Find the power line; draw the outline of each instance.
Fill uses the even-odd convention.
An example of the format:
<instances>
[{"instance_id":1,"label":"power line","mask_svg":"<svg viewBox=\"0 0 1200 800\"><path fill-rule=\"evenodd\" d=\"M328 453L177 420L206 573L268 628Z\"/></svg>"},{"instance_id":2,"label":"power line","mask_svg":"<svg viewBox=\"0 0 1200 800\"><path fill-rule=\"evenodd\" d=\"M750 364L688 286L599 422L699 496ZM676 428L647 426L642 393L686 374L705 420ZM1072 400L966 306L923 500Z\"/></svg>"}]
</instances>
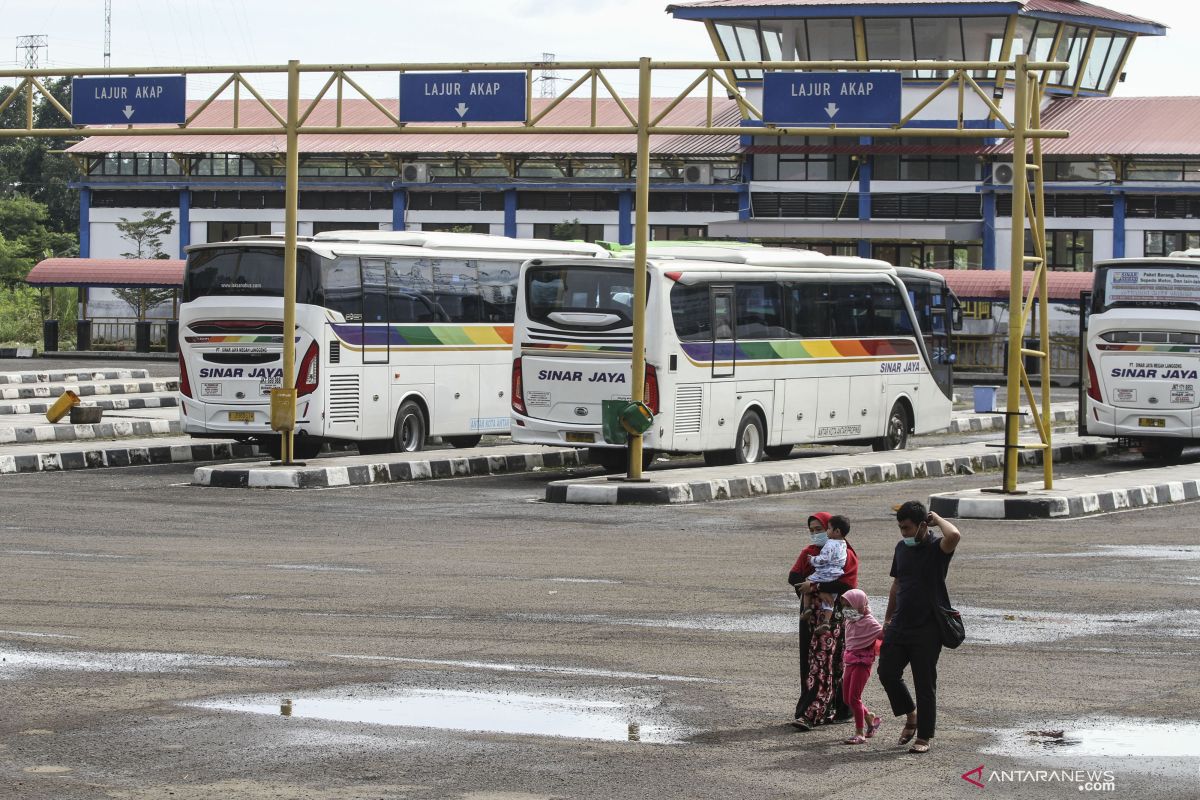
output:
<instances>
[{"instance_id":1,"label":"power line","mask_svg":"<svg viewBox=\"0 0 1200 800\"><path fill-rule=\"evenodd\" d=\"M112 11L111 0L105 0L104 7L104 42L103 61L105 69L111 67L111 13Z\"/></svg>"},{"instance_id":2,"label":"power line","mask_svg":"<svg viewBox=\"0 0 1200 800\"><path fill-rule=\"evenodd\" d=\"M559 78L557 70L554 65L556 58L554 53L542 52L542 58L543 66L536 81L540 84L539 91L539 96L545 98L553 98L557 96L557 82Z\"/></svg>"}]
</instances>

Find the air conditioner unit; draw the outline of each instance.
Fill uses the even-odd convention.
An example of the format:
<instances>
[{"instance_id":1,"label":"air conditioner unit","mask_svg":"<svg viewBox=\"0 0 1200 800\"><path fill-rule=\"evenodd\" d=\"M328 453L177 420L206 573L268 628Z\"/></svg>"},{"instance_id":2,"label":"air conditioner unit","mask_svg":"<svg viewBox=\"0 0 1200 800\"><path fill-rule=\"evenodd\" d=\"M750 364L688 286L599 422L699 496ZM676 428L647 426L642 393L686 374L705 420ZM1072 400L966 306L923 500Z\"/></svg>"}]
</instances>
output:
<instances>
[{"instance_id":1,"label":"air conditioner unit","mask_svg":"<svg viewBox=\"0 0 1200 800\"><path fill-rule=\"evenodd\" d=\"M1011 185L1014 179L1015 171L1012 162L998 162L993 164L992 169L992 183L995 185Z\"/></svg>"},{"instance_id":2,"label":"air conditioner unit","mask_svg":"<svg viewBox=\"0 0 1200 800\"><path fill-rule=\"evenodd\" d=\"M425 183L430 181L429 165L422 163L405 163L400 166L400 176L403 182L412 183Z\"/></svg>"},{"instance_id":3,"label":"air conditioner unit","mask_svg":"<svg viewBox=\"0 0 1200 800\"><path fill-rule=\"evenodd\" d=\"M681 175L685 184L712 184L712 164L685 164L681 171Z\"/></svg>"}]
</instances>

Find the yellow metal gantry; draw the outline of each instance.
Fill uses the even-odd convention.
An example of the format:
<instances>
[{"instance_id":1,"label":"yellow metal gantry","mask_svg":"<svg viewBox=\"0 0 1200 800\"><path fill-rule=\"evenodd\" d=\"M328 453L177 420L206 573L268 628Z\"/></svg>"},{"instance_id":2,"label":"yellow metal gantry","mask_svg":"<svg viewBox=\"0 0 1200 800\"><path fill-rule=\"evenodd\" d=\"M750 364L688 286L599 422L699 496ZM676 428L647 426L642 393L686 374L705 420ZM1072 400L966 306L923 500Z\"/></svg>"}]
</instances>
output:
<instances>
[{"instance_id":1,"label":"yellow metal gantry","mask_svg":"<svg viewBox=\"0 0 1200 800\"><path fill-rule=\"evenodd\" d=\"M138 136L283 135L286 142L284 319L282 388L272 395L272 422L283 438L283 463L291 463L295 412L295 301L299 136L307 134L598 134L637 136L632 401L644 400L646 274L651 136L658 135L908 137L1014 141L1014 168L1007 409L1004 491L1015 492L1020 448L1044 449L1046 488L1052 481L1045 240L1041 140L1067 137L1068 131L1040 129L1040 99L1049 74L1070 67L1064 62L1032 62L1022 55L1011 61L687 61L555 62L555 69L582 74L567 90L534 115L532 107L534 80L543 63L428 63L357 65L305 65L293 60L283 67L263 65L56 70L13 70L0 72L0 81L16 83L0 103L0 112L23 99L25 126L0 129L0 139L17 137ZM738 69L771 72L816 71L941 71L949 76L891 127L783 127L770 123L730 78ZM390 73L399 74L417 72L511 72L526 74L526 121L508 124L405 124L393 108L363 88L355 74ZM45 88L45 78L142 77L159 75L225 75L226 79L175 127L106 126L82 128L73 126L70 112ZM565 126L545 123L546 116L566 98L586 91L591 98L590 124ZM911 124L937 97L952 89L957 95L957 125L932 129ZM651 96L654 74L692 72L696 77L659 112L652 115ZM669 115L685 98L703 92L708 102L703 126L668 124ZM346 124L343 113L347 91L368 102L386 118L387 125ZM1012 121L974 78L980 72L1001 85L1010 73L1016 86ZM251 78L286 77L287 116L280 114L251 82ZM214 102L228 95L234 100L231 126L201 126L196 119ZM735 99L746 126L721 126L714 123L714 99L722 94ZM1025 388L1040 442L1025 444L1018 442L1020 389ZM243 90L266 110L274 125L241 126L240 105ZM613 87L612 72L634 72L639 76L636 114ZM966 127L964 109L968 96L982 102L999 127L983 129ZM34 99L40 95L63 117L65 128L34 128ZM1040 411L1024 368L1024 355L1041 359L1042 402ZM1023 335L1036 299L1040 306L1040 349L1024 348ZM333 125L310 124L308 119L333 88L336 117ZM603 95L618 105L625 119L619 124L600 124L596 106ZM299 98L301 75L323 75L323 87L311 101ZM642 436L631 437L629 480L641 479ZM1034 279L1028 299L1024 297L1022 276L1027 263L1034 267ZM1023 233L1028 227L1035 254L1026 258ZM1032 190L1027 171L1035 173Z\"/></svg>"}]
</instances>

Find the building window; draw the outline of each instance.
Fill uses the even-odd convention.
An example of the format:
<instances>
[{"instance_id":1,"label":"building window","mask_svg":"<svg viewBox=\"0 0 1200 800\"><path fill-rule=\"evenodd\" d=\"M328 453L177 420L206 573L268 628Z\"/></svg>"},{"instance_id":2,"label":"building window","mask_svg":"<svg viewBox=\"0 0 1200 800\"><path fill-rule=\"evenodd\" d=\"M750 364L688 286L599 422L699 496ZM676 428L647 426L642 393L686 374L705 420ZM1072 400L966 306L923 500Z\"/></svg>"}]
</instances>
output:
<instances>
[{"instance_id":1,"label":"building window","mask_svg":"<svg viewBox=\"0 0 1200 800\"><path fill-rule=\"evenodd\" d=\"M944 142L938 142L928 137L906 137L893 145L906 151L898 153L881 153L872 156L872 180L887 181L933 180L948 181L977 181L981 179L982 166L974 153L946 151L952 146Z\"/></svg>"},{"instance_id":2,"label":"building window","mask_svg":"<svg viewBox=\"0 0 1200 800\"><path fill-rule=\"evenodd\" d=\"M1091 161L1046 161L1044 164L1049 180L1060 181L1111 181L1116 179L1116 173L1112 163L1106 160L1095 160Z\"/></svg>"},{"instance_id":3,"label":"building window","mask_svg":"<svg viewBox=\"0 0 1200 800\"><path fill-rule=\"evenodd\" d=\"M1200 163L1194 162L1166 161L1133 161L1126 166L1126 180L1133 181L1176 181L1195 180L1200 178Z\"/></svg>"},{"instance_id":4,"label":"building window","mask_svg":"<svg viewBox=\"0 0 1200 800\"><path fill-rule=\"evenodd\" d=\"M420 225L421 231L436 231L458 233L479 233L486 234L490 233L490 224L484 223L446 222L441 223L427 222Z\"/></svg>"},{"instance_id":5,"label":"building window","mask_svg":"<svg viewBox=\"0 0 1200 800\"><path fill-rule=\"evenodd\" d=\"M208 222L206 242L220 242L229 241L242 236L257 236L271 234L271 222Z\"/></svg>"},{"instance_id":6,"label":"building window","mask_svg":"<svg viewBox=\"0 0 1200 800\"><path fill-rule=\"evenodd\" d=\"M101 157L93 159L89 165L88 174L95 175L150 176L181 175L180 164L166 153L109 153Z\"/></svg>"},{"instance_id":7,"label":"building window","mask_svg":"<svg viewBox=\"0 0 1200 800\"><path fill-rule=\"evenodd\" d=\"M1151 195L1149 196L1129 196L1127 202L1126 217L1135 218L1178 219L1193 219L1200 218L1200 197L1194 197L1178 195Z\"/></svg>"},{"instance_id":8,"label":"building window","mask_svg":"<svg viewBox=\"0 0 1200 800\"><path fill-rule=\"evenodd\" d=\"M360 222L356 221L348 222L318 222L312 222L312 233L315 234L331 231L348 230L360 230L379 231L379 223L375 222Z\"/></svg>"},{"instance_id":9,"label":"building window","mask_svg":"<svg viewBox=\"0 0 1200 800\"><path fill-rule=\"evenodd\" d=\"M576 220L564 221L560 223L535 223L533 227L533 238L565 241L582 241L593 243L604 239L604 224L584 224Z\"/></svg>"},{"instance_id":10,"label":"building window","mask_svg":"<svg viewBox=\"0 0 1200 800\"><path fill-rule=\"evenodd\" d=\"M672 225L651 225L650 230L650 240L656 241L706 240L708 230L707 226Z\"/></svg>"},{"instance_id":11,"label":"building window","mask_svg":"<svg viewBox=\"0 0 1200 800\"><path fill-rule=\"evenodd\" d=\"M519 191L517 204L518 208L524 210L574 211L616 211L618 207L618 198L615 192L575 191L568 192L536 191Z\"/></svg>"},{"instance_id":12,"label":"building window","mask_svg":"<svg viewBox=\"0 0 1200 800\"><path fill-rule=\"evenodd\" d=\"M1093 232L1089 230L1047 230L1047 255L1050 269L1068 271L1089 271L1093 260ZM1025 255L1030 256L1035 255L1030 233L1025 231Z\"/></svg>"},{"instance_id":13,"label":"building window","mask_svg":"<svg viewBox=\"0 0 1200 800\"><path fill-rule=\"evenodd\" d=\"M896 266L929 269L977 269L982 267L982 245L977 243L932 242L873 242L872 247L872 257L892 264Z\"/></svg>"},{"instance_id":14,"label":"building window","mask_svg":"<svg viewBox=\"0 0 1200 800\"><path fill-rule=\"evenodd\" d=\"M760 137L753 142L753 172L755 180L793 180L797 181L814 180L851 180L856 174L857 164L848 153L837 154L830 152L837 144L829 137L786 137L774 138Z\"/></svg>"},{"instance_id":15,"label":"building window","mask_svg":"<svg viewBox=\"0 0 1200 800\"><path fill-rule=\"evenodd\" d=\"M156 190L107 191L92 191L91 206L98 208L177 208L179 204L179 191Z\"/></svg>"},{"instance_id":16,"label":"building window","mask_svg":"<svg viewBox=\"0 0 1200 800\"><path fill-rule=\"evenodd\" d=\"M982 220L982 200L979 194L944 193L940 194L930 193L920 194L871 194L871 219L932 219L955 220Z\"/></svg>"},{"instance_id":17,"label":"building window","mask_svg":"<svg viewBox=\"0 0 1200 800\"><path fill-rule=\"evenodd\" d=\"M852 19L779 20L717 22L715 27L727 60L740 61L784 60L855 60L856 54ZM734 70L738 80L761 80L761 70Z\"/></svg>"},{"instance_id":18,"label":"building window","mask_svg":"<svg viewBox=\"0 0 1200 800\"><path fill-rule=\"evenodd\" d=\"M858 219L858 193L842 194L755 192L751 194L752 216L758 218L803 218Z\"/></svg>"},{"instance_id":19,"label":"building window","mask_svg":"<svg viewBox=\"0 0 1200 800\"><path fill-rule=\"evenodd\" d=\"M1200 231L1144 231L1144 256L1167 256L1172 252L1190 249L1200 248Z\"/></svg>"},{"instance_id":20,"label":"building window","mask_svg":"<svg viewBox=\"0 0 1200 800\"><path fill-rule=\"evenodd\" d=\"M1113 214L1113 199L1111 195L1089 195L1064 192L1060 194L1044 194L1044 208L1046 218L1111 218ZM997 194L997 216L1012 217L1012 194Z\"/></svg>"},{"instance_id":21,"label":"building window","mask_svg":"<svg viewBox=\"0 0 1200 800\"><path fill-rule=\"evenodd\" d=\"M1007 20L1003 17L962 18L891 17L865 19L867 58L874 60L991 60L998 56L998 43L1003 41ZM904 71L905 78L943 79L949 76L949 70Z\"/></svg>"}]
</instances>

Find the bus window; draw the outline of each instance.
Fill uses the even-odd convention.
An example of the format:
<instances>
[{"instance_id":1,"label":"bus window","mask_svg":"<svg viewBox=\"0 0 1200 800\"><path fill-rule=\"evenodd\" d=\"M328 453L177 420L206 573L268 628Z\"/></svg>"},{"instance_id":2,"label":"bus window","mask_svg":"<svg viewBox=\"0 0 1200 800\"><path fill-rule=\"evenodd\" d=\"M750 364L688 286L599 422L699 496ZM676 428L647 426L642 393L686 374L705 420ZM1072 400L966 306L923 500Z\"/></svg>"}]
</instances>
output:
<instances>
[{"instance_id":1,"label":"bus window","mask_svg":"<svg viewBox=\"0 0 1200 800\"><path fill-rule=\"evenodd\" d=\"M677 284L672 287L670 298L673 321L677 336L682 341L711 341L712 337L709 287L705 285L688 286Z\"/></svg>"},{"instance_id":2,"label":"bus window","mask_svg":"<svg viewBox=\"0 0 1200 800\"><path fill-rule=\"evenodd\" d=\"M784 322L782 291L780 285L774 281L753 283L739 283L735 286L737 339L777 339L790 338L791 334Z\"/></svg>"},{"instance_id":3,"label":"bus window","mask_svg":"<svg viewBox=\"0 0 1200 800\"><path fill-rule=\"evenodd\" d=\"M556 312L605 312L618 316L626 325L632 321L631 313L633 289L632 270L623 269L572 267L572 268L540 267L527 270L527 311L529 318L541 322L549 322L549 314Z\"/></svg>"},{"instance_id":4,"label":"bus window","mask_svg":"<svg viewBox=\"0 0 1200 800\"><path fill-rule=\"evenodd\" d=\"M347 321L358 322L362 320L362 294L358 258L339 258L333 261L324 261L322 279L325 295L325 306L332 311L341 313Z\"/></svg>"}]
</instances>

